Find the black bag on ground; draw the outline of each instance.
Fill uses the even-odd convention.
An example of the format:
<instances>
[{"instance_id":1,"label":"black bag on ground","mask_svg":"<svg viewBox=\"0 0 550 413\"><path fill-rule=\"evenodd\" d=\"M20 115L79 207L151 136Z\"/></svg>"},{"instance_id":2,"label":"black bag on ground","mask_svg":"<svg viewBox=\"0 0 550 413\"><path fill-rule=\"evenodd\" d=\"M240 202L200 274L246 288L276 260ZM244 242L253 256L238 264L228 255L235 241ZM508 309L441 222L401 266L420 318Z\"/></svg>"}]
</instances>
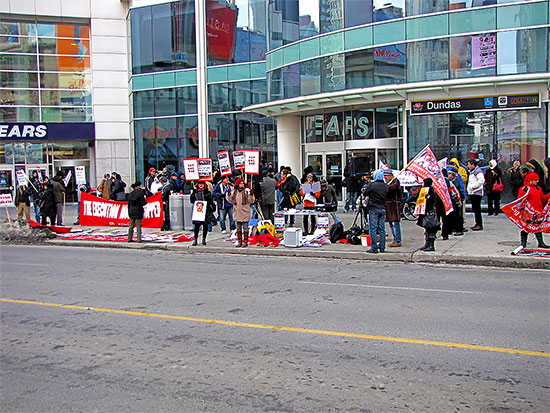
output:
<instances>
[{"instance_id":1,"label":"black bag on ground","mask_svg":"<svg viewBox=\"0 0 550 413\"><path fill-rule=\"evenodd\" d=\"M352 226L349 230L345 232L345 238L353 245L360 245L361 243L361 239L362 231L360 227L358 226Z\"/></svg>"},{"instance_id":2,"label":"black bag on ground","mask_svg":"<svg viewBox=\"0 0 550 413\"><path fill-rule=\"evenodd\" d=\"M341 222L337 222L332 225L329 230L329 236L331 243L335 243L339 240L343 238L344 238L344 228L342 223Z\"/></svg>"}]
</instances>

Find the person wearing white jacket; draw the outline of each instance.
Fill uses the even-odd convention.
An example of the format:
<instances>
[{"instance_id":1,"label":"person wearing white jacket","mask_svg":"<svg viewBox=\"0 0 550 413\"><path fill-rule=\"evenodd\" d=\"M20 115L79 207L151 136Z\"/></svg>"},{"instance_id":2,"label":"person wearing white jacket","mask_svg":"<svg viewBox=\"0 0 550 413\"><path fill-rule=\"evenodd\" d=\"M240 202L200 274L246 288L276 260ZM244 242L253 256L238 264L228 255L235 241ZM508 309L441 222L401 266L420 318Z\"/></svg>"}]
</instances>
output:
<instances>
[{"instance_id":1,"label":"person wearing white jacket","mask_svg":"<svg viewBox=\"0 0 550 413\"><path fill-rule=\"evenodd\" d=\"M483 191L485 180L483 171L479 167L476 159L468 159L467 164L470 173L467 185L467 192L470 198L473 212L475 216L475 225L470 228L474 231L478 231L483 230L483 224L481 210L481 203L483 196Z\"/></svg>"}]
</instances>

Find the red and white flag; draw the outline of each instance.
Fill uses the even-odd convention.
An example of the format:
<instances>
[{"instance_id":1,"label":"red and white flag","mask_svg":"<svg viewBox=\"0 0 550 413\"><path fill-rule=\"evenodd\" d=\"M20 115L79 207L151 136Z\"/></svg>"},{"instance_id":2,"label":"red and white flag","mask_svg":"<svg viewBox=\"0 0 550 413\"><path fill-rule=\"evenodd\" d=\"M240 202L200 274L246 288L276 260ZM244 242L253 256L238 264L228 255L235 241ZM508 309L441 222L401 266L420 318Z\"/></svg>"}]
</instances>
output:
<instances>
[{"instance_id":1,"label":"red and white flag","mask_svg":"<svg viewBox=\"0 0 550 413\"><path fill-rule=\"evenodd\" d=\"M550 233L550 202L547 203L542 213L536 211L527 200L529 189L526 194L519 198L501 207L504 214L522 230L529 233L534 233L541 232Z\"/></svg>"},{"instance_id":2,"label":"red and white flag","mask_svg":"<svg viewBox=\"0 0 550 413\"><path fill-rule=\"evenodd\" d=\"M409 163L405 168L423 179L430 178L433 180L433 187L436 192L444 203L446 214L448 214L453 211L451 199L444 176L441 172L441 168L435 156L428 145L424 149L419 152Z\"/></svg>"}]
</instances>

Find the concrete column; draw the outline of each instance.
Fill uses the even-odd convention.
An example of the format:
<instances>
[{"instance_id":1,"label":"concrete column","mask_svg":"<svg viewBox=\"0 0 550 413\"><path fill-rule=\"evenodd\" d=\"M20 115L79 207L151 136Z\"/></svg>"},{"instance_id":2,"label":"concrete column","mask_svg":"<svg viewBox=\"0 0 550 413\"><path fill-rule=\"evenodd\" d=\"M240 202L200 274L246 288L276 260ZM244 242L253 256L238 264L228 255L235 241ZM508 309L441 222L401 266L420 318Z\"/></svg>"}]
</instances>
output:
<instances>
[{"instance_id":1,"label":"concrete column","mask_svg":"<svg viewBox=\"0 0 550 413\"><path fill-rule=\"evenodd\" d=\"M195 0L195 19L196 41L196 60L197 82L198 120L199 156L206 158L210 157L208 117L207 84L207 75L206 24L206 9L204 0Z\"/></svg>"},{"instance_id":2,"label":"concrete column","mask_svg":"<svg viewBox=\"0 0 550 413\"><path fill-rule=\"evenodd\" d=\"M301 127L300 116L285 115L277 117L277 143L278 165L291 166L294 175L299 176L302 170L301 161Z\"/></svg>"}]
</instances>

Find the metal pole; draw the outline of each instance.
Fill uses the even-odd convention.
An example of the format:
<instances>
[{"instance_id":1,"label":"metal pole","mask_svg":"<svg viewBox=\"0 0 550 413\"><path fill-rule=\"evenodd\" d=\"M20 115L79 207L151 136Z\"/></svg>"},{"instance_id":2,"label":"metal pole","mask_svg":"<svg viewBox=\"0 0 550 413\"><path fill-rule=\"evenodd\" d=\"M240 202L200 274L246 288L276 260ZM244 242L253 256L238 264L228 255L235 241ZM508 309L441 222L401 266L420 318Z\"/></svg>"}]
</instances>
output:
<instances>
[{"instance_id":1,"label":"metal pole","mask_svg":"<svg viewBox=\"0 0 550 413\"><path fill-rule=\"evenodd\" d=\"M208 115L207 84L207 64L206 23L206 13L205 0L195 0L195 20L196 42L196 62L197 84L198 116L199 157L205 158L209 158L209 138Z\"/></svg>"}]
</instances>

